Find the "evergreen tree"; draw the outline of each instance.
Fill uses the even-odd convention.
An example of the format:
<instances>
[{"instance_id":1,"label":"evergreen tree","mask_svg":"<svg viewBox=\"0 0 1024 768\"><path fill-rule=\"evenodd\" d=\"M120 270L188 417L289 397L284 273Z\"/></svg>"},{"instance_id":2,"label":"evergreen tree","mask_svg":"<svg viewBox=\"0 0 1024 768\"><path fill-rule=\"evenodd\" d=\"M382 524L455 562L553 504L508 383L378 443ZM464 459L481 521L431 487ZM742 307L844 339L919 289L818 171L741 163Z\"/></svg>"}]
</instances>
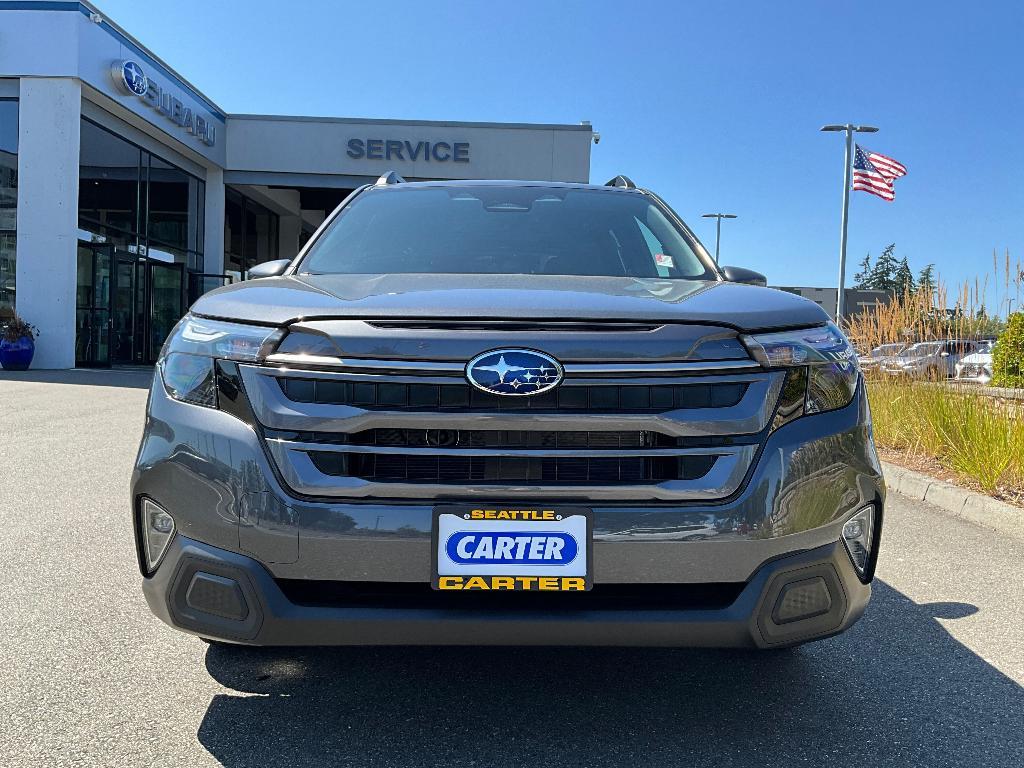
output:
<instances>
[{"instance_id":1,"label":"evergreen tree","mask_svg":"<svg viewBox=\"0 0 1024 768\"><path fill-rule=\"evenodd\" d=\"M903 257L897 268L894 276L896 285L895 286L896 291L899 295L905 292L913 293L916 288L915 280L909 266L907 258Z\"/></svg>"},{"instance_id":2,"label":"evergreen tree","mask_svg":"<svg viewBox=\"0 0 1024 768\"><path fill-rule=\"evenodd\" d=\"M858 289L866 289L870 288L869 283L871 272L871 261L870 253L867 253L860 264L860 270L855 274L854 279L855 283L854 287Z\"/></svg>"},{"instance_id":3,"label":"evergreen tree","mask_svg":"<svg viewBox=\"0 0 1024 768\"><path fill-rule=\"evenodd\" d=\"M892 243L882 252L871 271L869 282L871 289L889 291L895 294L900 288L896 278L896 274L899 264L894 255L895 243Z\"/></svg>"},{"instance_id":4,"label":"evergreen tree","mask_svg":"<svg viewBox=\"0 0 1024 768\"><path fill-rule=\"evenodd\" d=\"M929 295L933 293L935 288L934 264L929 264L920 271L917 282L919 290L927 291Z\"/></svg>"}]
</instances>

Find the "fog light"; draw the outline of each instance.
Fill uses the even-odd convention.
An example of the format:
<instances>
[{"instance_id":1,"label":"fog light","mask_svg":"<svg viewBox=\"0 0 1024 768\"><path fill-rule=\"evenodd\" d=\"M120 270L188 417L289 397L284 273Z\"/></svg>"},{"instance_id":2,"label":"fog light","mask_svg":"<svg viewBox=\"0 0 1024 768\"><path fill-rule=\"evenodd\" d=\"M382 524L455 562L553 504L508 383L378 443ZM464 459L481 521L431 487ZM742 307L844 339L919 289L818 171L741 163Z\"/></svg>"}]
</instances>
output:
<instances>
[{"instance_id":1,"label":"fog light","mask_svg":"<svg viewBox=\"0 0 1024 768\"><path fill-rule=\"evenodd\" d=\"M148 498L143 498L141 504L142 532L147 572L152 572L156 568L164 554L175 531L175 524L173 518L160 506Z\"/></svg>"},{"instance_id":2,"label":"fog light","mask_svg":"<svg viewBox=\"0 0 1024 768\"><path fill-rule=\"evenodd\" d=\"M874 511L874 507L866 507L857 513L844 524L842 532L842 539L854 566L860 576L864 576L869 561L871 548Z\"/></svg>"}]
</instances>

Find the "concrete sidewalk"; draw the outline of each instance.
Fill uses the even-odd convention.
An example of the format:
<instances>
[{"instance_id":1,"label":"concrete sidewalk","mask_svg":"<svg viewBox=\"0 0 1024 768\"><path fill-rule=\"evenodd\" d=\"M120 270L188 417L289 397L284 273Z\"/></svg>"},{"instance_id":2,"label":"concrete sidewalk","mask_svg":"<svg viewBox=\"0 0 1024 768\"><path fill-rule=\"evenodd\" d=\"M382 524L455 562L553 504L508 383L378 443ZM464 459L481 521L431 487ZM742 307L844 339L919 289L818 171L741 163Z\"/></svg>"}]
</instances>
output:
<instances>
[{"instance_id":1,"label":"concrete sidewalk","mask_svg":"<svg viewBox=\"0 0 1024 768\"><path fill-rule=\"evenodd\" d=\"M998 500L979 492L968 490L925 474L901 467L889 462L882 462L887 489L912 499L928 502L936 511L1024 541L1024 509Z\"/></svg>"}]
</instances>

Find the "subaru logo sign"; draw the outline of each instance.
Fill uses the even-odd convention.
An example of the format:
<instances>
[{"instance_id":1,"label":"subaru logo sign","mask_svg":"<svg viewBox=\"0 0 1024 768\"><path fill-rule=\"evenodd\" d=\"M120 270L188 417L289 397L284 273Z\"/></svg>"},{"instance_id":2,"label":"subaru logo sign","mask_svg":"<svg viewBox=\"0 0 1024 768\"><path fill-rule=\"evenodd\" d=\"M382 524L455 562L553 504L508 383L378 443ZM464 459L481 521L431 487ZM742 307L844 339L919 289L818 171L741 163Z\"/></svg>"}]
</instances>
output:
<instances>
[{"instance_id":1,"label":"subaru logo sign","mask_svg":"<svg viewBox=\"0 0 1024 768\"><path fill-rule=\"evenodd\" d=\"M122 85L129 92L139 96L145 95L148 87L148 80L142 68L135 61L125 61L121 63L119 73Z\"/></svg>"},{"instance_id":2,"label":"subaru logo sign","mask_svg":"<svg viewBox=\"0 0 1024 768\"><path fill-rule=\"evenodd\" d=\"M553 389L562 381L564 374L561 364L550 356L540 352L522 349L500 349L486 352L476 357L467 364L466 378L477 389L492 394L506 396L525 396L539 394Z\"/></svg>"},{"instance_id":3,"label":"subaru logo sign","mask_svg":"<svg viewBox=\"0 0 1024 768\"><path fill-rule=\"evenodd\" d=\"M111 65L110 74L118 90L143 101L169 121L195 136L207 146L214 146L216 139L216 130L212 122L181 99L177 93L160 84L156 79L148 77L140 64L131 60L119 60Z\"/></svg>"}]
</instances>

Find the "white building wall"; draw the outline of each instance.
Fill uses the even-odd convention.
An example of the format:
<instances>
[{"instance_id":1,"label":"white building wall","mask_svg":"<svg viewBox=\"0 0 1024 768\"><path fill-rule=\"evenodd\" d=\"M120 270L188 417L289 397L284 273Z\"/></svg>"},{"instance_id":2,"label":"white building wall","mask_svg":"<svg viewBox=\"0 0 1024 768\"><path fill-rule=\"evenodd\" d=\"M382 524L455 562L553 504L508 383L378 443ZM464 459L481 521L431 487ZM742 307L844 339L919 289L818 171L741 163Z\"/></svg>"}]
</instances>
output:
<instances>
[{"instance_id":1,"label":"white building wall","mask_svg":"<svg viewBox=\"0 0 1024 768\"><path fill-rule=\"evenodd\" d=\"M593 133L591 126L423 122L386 120L374 121L355 119L231 115L227 121L227 166L236 178L242 171L260 174L326 174L374 179L391 169L408 178L445 179L528 179L579 182L589 181L590 149ZM350 141L362 142L365 150L370 140L401 145L399 152L387 159L377 158L375 153L353 151ZM441 160L426 153L426 143L435 148L440 141L446 145ZM453 147L457 143L464 145L466 155L463 161L455 160ZM417 160L412 160L408 152L416 151Z\"/></svg>"},{"instance_id":2,"label":"white building wall","mask_svg":"<svg viewBox=\"0 0 1024 768\"><path fill-rule=\"evenodd\" d=\"M80 81L69 78L43 78L21 78L20 85L18 161L17 254L16 276L18 313L39 329L32 368L69 368L75 365L78 199L81 96Z\"/></svg>"}]
</instances>

